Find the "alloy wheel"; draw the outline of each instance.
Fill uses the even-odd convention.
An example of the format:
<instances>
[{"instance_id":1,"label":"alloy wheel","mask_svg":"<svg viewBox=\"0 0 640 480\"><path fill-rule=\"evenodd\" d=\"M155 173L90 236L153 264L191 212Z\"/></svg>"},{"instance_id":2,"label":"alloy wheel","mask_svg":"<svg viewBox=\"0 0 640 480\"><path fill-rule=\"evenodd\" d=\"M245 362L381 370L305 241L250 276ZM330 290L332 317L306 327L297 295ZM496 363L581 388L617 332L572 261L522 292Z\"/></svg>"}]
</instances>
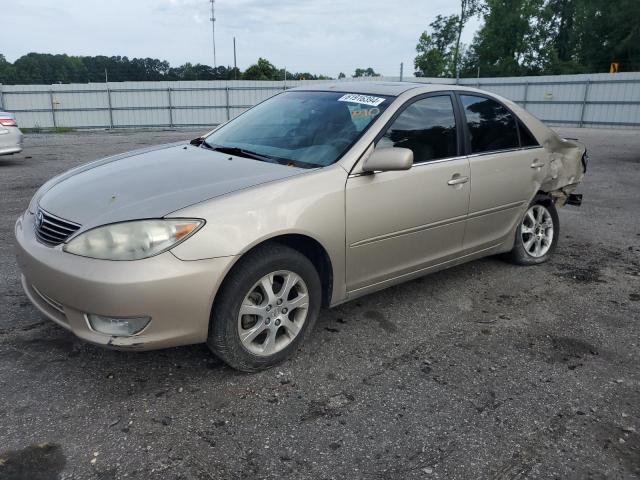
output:
<instances>
[{"instance_id":1,"label":"alloy wheel","mask_svg":"<svg viewBox=\"0 0 640 480\"><path fill-rule=\"evenodd\" d=\"M309 306L309 298L307 286L299 275L291 271L283 270L265 275L257 282L253 286L245 296L238 314L238 332L242 345L252 354L260 356L269 356L280 351L288 346L299 334L307 318Z\"/></svg>"},{"instance_id":2,"label":"alloy wheel","mask_svg":"<svg viewBox=\"0 0 640 480\"><path fill-rule=\"evenodd\" d=\"M521 227L522 242L525 250L530 256L537 258L544 256L552 246L554 231L553 219L548 209L544 205L537 204L529 208L525 214Z\"/></svg>"}]
</instances>

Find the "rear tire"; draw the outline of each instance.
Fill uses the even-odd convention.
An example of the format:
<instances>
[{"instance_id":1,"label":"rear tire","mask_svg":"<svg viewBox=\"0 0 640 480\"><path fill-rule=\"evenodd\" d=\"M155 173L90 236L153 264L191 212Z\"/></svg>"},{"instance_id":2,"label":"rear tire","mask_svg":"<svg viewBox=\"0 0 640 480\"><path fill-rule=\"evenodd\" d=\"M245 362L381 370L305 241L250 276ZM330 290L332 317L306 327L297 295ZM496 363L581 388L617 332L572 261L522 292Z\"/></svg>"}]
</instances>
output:
<instances>
[{"instance_id":1,"label":"rear tire","mask_svg":"<svg viewBox=\"0 0 640 480\"><path fill-rule=\"evenodd\" d=\"M275 242L258 247L239 260L223 283L213 306L207 343L212 352L233 368L247 372L253 372L269 368L287 359L299 348L313 328L321 305L321 283L319 275L310 260L298 251Z\"/></svg>"},{"instance_id":2,"label":"rear tire","mask_svg":"<svg viewBox=\"0 0 640 480\"><path fill-rule=\"evenodd\" d=\"M513 249L505 255L506 260L519 265L536 265L547 261L557 246L560 230L559 217L553 201L546 195L538 194L530 204L515 232L515 240Z\"/></svg>"}]
</instances>

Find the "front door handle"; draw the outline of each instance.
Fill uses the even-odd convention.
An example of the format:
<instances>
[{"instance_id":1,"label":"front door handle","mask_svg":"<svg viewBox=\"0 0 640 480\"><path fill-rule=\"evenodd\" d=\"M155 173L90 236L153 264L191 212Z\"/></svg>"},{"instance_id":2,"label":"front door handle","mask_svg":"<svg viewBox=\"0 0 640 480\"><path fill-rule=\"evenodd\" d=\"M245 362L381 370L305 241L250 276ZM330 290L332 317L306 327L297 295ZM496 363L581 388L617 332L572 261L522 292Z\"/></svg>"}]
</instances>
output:
<instances>
[{"instance_id":1,"label":"front door handle","mask_svg":"<svg viewBox=\"0 0 640 480\"><path fill-rule=\"evenodd\" d=\"M460 176L459 174L455 174L447 183L449 186L453 186L466 183L469 181L469 177L465 176Z\"/></svg>"},{"instance_id":2,"label":"front door handle","mask_svg":"<svg viewBox=\"0 0 640 480\"><path fill-rule=\"evenodd\" d=\"M540 168L546 165L545 164L544 162L541 162L536 159L531 165L531 168Z\"/></svg>"}]
</instances>

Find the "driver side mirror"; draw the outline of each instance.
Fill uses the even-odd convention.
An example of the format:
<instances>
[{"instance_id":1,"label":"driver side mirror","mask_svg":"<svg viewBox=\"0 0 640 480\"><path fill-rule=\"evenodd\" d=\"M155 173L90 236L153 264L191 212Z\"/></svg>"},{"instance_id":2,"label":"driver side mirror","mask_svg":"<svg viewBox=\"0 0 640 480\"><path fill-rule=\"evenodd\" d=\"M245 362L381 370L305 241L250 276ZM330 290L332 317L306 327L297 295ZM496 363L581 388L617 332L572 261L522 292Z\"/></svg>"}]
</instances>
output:
<instances>
[{"instance_id":1,"label":"driver side mirror","mask_svg":"<svg viewBox=\"0 0 640 480\"><path fill-rule=\"evenodd\" d=\"M406 148L393 147L391 148L382 148L374 150L371 154L365 161L362 168L363 172L388 171L394 171L407 170L411 168L413 164L413 151Z\"/></svg>"}]
</instances>

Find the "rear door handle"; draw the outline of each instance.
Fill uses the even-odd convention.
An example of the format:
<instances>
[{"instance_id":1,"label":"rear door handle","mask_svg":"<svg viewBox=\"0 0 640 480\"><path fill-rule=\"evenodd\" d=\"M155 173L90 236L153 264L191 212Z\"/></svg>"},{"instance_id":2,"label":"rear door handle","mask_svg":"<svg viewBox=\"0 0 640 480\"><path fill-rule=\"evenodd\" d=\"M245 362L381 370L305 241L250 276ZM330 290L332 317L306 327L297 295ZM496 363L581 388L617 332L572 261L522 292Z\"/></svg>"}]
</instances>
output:
<instances>
[{"instance_id":1,"label":"rear door handle","mask_svg":"<svg viewBox=\"0 0 640 480\"><path fill-rule=\"evenodd\" d=\"M544 162L537 161L539 160L534 160L534 163L531 164L531 168L540 168L546 165L545 164Z\"/></svg>"},{"instance_id":2,"label":"rear door handle","mask_svg":"<svg viewBox=\"0 0 640 480\"><path fill-rule=\"evenodd\" d=\"M466 183L469 181L469 177L465 176L460 176L456 173L447 183L448 185L453 186Z\"/></svg>"}]
</instances>

